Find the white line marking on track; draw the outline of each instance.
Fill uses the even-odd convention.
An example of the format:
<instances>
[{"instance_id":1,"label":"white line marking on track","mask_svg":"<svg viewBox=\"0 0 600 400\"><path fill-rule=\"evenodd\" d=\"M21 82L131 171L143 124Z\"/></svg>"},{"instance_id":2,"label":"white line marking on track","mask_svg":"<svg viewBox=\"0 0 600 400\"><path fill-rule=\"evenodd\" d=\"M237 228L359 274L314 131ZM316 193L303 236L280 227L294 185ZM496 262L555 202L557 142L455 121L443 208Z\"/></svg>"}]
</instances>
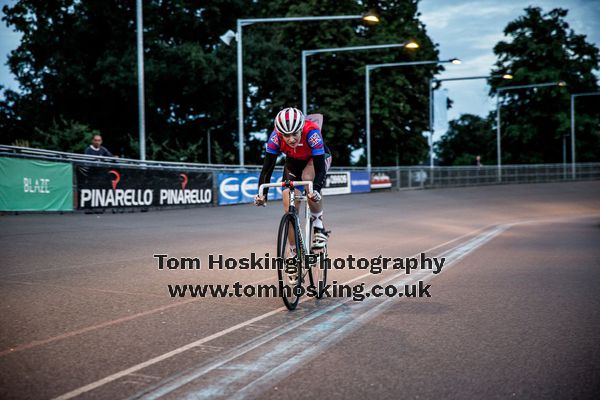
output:
<instances>
[{"instance_id":1,"label":"white line marking on track","mask_svg":"<svg viewBox=\"0 0 600 400\"><path fill-rule=\"evenodd\" d=\"M144 260L148 257L137 257L129 259L95 262L87 262L83 264L75 264L64 266L54 266L50 268L39 269L31 271L5 274L0 276L0 280L4 279L5 277L36 274L43 272L48 272L61 271L70 269L74 269L100 265L109 265L120 264L131 265L131 261Z\"/></svg>"},{"instance_id":2,"label":"white line marking on track","mask_svg":"<svg viewBox=\"0 0 600 400\"><path fill-rule=\"evenodd\" d=\"M281 312L287 310L284 306L276 309L243 322L173 350L123 370L115 373L56 397L54 400L63 400L70 399L93 390L135 372L165 360L189 350L197 346L233 332L237 330ZM457 241L468 236L484 230L495 224L491 224L484 227L479 228L421 252L429 252ZM368 272L344 283L348 284L372 274Z\"/></svg>"},{"instance_id":3,"label":"white line marking on track","mask_svg":"<svg viewBox=\"0 0 600 400\"><path fill-rule=\"evenodd\" d=\"M132 295L144 297L153 297L164 298L164 295L156 295L145 293L141 293L130 291L120 291L79 286L72 286L51 284L43 282L22 281L8 280L2 280L2 283L18 284L32 286L36 286L53 287L63 289L71 290L90 291L95 292L116 294L123 295Z\"/></svg>"},{"instance_id":4,"label":"white line marking on track","mask_svg":"<svg viewBox=\"0 0 600 400\"><path fill-rule=\"evenodd\" d=\"M90 391L120 378L131 373L142 369L186 351L200 344L210 341L285 310L285 306L256 317L174 350L104 378L62 395L54 399L69 399ZM490 227L497 226L493 229L469 241L463 246L459 246L444 253L445 257L458 257L447 266L456 262L489 241L496 236L512 226L537 223L561 221L569 217L559 217L546 220L530 220L504 224L503 225L491 224L465 234L423 251L422 252L426 253L457 241L463 238L485 230ZM368 272L345 282L348 284L372 274ZM302 324L313 319L322 314L320 310L317 316L311 317L312 313L299 322ZM372 311L378 310L385 304L389 304L392 299L388 299L375 307ZM330 311L345 303L345 301L324 310ZM243 369L234 375L243 376ZM235 380L235 376L230 376L230 380ZM417 279L419 275L416 275L412 278ZM361 317L361 321L368 317ZM368 315L372 315L371 311ZM355 324L351 326L359 326Z\"/></svg>"},{"instance_id":5,"label":"white line marking on track","mask_svg":"<svg viewBox=\"0 0 600 400\"><path fill-rule=\"evenodd\" d=\"M225 356L195 370L168 380L167 384L162 383L158 389L141 396L145 400L156 400L188 384L198 382L199 378L219 368L232 368L237 372L233 374L219 375L207 385L186 393L185 398L198 400L219 397L242 399L259 397L262 390L272 386L275 382L288 376L308 360L325 351L326 347L358 328L369 319L379 314L392 304L398 298L389 298L382 301L371 298L354 306L349 310L340 307L353 299L349 298L293 323L274 330L269 334L250 344L243 345ZM492 229L446 252L449 261L447 266L452 265L507 229L507 225ZM399 279L395 274L379 283L381 285L393 281L395 286L413 283L420 279L433 277L429 271L421 271L411 276L404 276ZM242 366L249 364L254 368L235 368L236 364L225 365L264 345L265 349L248 360L242 360ZM293 329L332 311L327 319L301 331ZM239 389L235 390L235 384L242 384L249 379L254 379ZM278 337L285 335L285 341L273 341Z\"/></svg>"},{"instance_id":6,"label":"white line marking on track","mask_svg":"<svg viewBox=\"0 0 600 400\"><path fill-rule=\"evenodd\" d=\"M100 329L126 322L162 311L201 300L198 298L190 298L188 299L179 301L152 309L100 323L95 325L89 326L73 331L66 332L49 338L37 340L27 343L20 344L4 350L0 350L0 357L52 343L57 341L62 340ZM254 285L273 279L269 277L249 283L249 285Z\"/></svg>"}]
</instances>

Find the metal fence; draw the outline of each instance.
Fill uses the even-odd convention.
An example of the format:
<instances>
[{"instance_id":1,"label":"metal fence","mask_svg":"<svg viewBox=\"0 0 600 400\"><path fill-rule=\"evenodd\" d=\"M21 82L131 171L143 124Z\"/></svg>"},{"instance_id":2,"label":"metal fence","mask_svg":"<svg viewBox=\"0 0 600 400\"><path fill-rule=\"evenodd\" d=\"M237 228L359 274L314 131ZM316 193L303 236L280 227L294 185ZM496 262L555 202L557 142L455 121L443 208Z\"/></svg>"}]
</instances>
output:
<instances>
[{"instance_id":1,"label":"metal fence","mask_svg":"<svg viewBox=\"0 0 600 400\"><path fill-rule=\"evenodd\" d=\"M500 170L495 166L440 167L418 166L376 167L371 169L372 176L380 176L390 179L392 188L399 190L408 189L466 186L499 184L554 182L578 180L600 180L600 163L578 163L575 167L575 180L571 172L571 164L542 164L520 165L503 165ZM105 166L133 166L151 169L182 169L221 172L249 172L261 170L261 166L253 165L242 166L232 165L158 161L144 161L129 159L94 156L13 146L0 145L0 156L31 158L70 162L78 164ZM334 166L331 170L338 171L366 171L365 167Z\"/></svg>"},{"instance_id":2,"label":"metal fence","mask_svg":"<svg viewBox=\"0 0 600 400\"><path fill-rule=\"evenodd\" d=\"M386 174L391 180L394 188L401 189L448 187L500 184L530 183L554 182L580 180L600 180L600 163L580 163L575 165L575 180L572 175L571 165L559 164L503 165L500 170L495 166L436 167L422 166L373 168L372 173Z\"/></svg>"},{"instance_id":3,"label":"metal fence","mask_svg":"<svg viewBox=\"0 0 600 400\"><path fill-rule=\"evenodd\" d=\"M123 167L130 166L160 169L185 169L189 170L246 172L260 170L261 166L246 166L242 167L234 165L218 164L211 164L180 162L139 160L133 159L88 155L55 151L22 147L4 145L0 145L0 156L7 156L42 159L52 161L58 161L78 163L84 163L88 165L117 166Z\"/></svg>"}]
</instances>

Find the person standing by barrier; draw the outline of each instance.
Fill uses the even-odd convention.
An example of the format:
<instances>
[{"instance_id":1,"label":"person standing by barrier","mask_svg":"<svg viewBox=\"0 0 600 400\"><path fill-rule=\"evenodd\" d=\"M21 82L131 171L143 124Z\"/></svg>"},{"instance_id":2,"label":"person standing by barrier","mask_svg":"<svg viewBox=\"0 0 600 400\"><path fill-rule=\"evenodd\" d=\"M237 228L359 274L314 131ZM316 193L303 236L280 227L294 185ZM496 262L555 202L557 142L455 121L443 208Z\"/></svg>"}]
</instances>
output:
<instances>
[{"instance_id":1,"label":"person standing by barrier","mask_svg":"<svg viewBox=\"0 0 600 400\"><path fill-rule=\"evenodd\" d=\"M102 137L99 135L94 135L92 140L92 144L85 149L84 154L89 155L101 156L110 157L114 157L112 153L102 145Z\"/></svg>"}]
</instances>

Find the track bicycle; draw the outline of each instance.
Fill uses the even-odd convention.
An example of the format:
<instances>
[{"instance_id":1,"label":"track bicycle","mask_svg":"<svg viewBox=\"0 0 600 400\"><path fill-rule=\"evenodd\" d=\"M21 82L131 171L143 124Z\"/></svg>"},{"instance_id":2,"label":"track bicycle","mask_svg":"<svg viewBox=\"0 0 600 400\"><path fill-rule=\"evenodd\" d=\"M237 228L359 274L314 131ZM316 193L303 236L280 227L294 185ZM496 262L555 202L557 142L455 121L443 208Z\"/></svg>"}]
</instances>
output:
<instances>
[{"instance_id":1,"label":"track bicycle","mask_svg":"<svg viewBox=\"0 0 600 400\"><path fill-rule=\"evenodd\" d=\"M277 242L277 257L280 262L277 268L280 294L286 307L290 310L295 309L302 294L307 293L318 298L322 298L327 280L327 246L315 253L312 252L313 228L308 203L307 194L312 193L312 181L293 181L287 180L280 183L261 184L258 193L264 194L264 188L289 188L289 207L287 212L282 216L278 231ZM308 189L303 194L296 194L296 189L302 185ZM310 284L305 290L303 286L308 273ZM304 205L300 207L300 216L295 201L301 202L304 200ZM304 223L302 228L301 219Z\"/></svg>"}]
</instances>

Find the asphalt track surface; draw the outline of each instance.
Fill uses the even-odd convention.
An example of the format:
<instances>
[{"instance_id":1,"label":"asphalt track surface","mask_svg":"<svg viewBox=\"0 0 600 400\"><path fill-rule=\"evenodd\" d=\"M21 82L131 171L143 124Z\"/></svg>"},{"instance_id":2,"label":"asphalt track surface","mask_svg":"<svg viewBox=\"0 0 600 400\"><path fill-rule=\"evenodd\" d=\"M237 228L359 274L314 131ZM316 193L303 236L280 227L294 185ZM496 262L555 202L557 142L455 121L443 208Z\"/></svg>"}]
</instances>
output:
<instances>
[{"instance_id":1,"label":"asphalt track surface","mask_svg":"<svg viewBox=\"0 0 600 400\"><path fill-rule=\"evenodd\" d=\"M170 298L167 284L275 283L275 271L264 270L211 271L205 268L208 254L242 257L274 250L275 234L281 212L279 203L258 209L251 205L124 214L14 215L0 217L0 399L82 398L87 399L319 398L419 398L599 398L600 384L600 182L572 183L517 185L376 193L326 198L326 223L333 232L330 242L330 257L409 257L418 253L448 258L441 273L390 270L375 275L363 270L330 270L330 280L401 285L422 281L431 285L429 298L369 298L359 302L349 298L305 299L294 312L285 311L279 298ZM201 270L158 270L154 253L166 253L174 257L198 257L204 262Z\"/></svg>"}]
</instances>

